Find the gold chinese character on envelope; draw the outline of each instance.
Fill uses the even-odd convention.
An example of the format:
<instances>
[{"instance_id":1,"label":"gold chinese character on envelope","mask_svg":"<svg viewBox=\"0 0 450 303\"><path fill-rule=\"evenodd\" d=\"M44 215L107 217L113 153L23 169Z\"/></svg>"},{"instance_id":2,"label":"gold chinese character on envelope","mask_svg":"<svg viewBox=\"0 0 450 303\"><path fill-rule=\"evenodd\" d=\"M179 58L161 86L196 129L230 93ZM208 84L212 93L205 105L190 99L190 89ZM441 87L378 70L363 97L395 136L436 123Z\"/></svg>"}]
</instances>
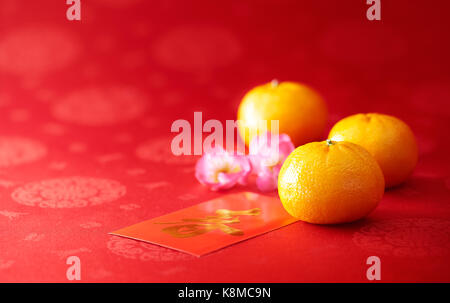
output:
<instances>
[{"instance_id":1,"label":"gold chinese character on envelope","mask_svg":"<svg viewBox=\"0 0 450 303\"><path fill-rule=\"evenodd\" d=\"M227 195L198 204L175 212L152 219L112 232L111 234L148 242L192 254L196 256L200 256L233 244L284 226L297 221L284 210L278 197L262 195L254 193L245 192Z\"/></svg>"},{"instance_id":2,"label":"gold chinese character on envelope","mask_svg":"<svg viewBox=\"0 0 450 303\"><path fill-rule=\"evenodd\" d=\"M162 231L178 238L184 238L197 236L213 230L220 230L227 234L238 236L245 235L242 230L229 226L229 224L240 223L239 216L245 215L256 216L260 214L261 210L257 208L245 211L236 211L224 209L220 209L216 211L216 216L208 216L204 218L195 219L182 219L183 222L173 223L158 223L161 224L176 224L176 225L168 227L162 229Z\"/></svg>"}]
</instances>

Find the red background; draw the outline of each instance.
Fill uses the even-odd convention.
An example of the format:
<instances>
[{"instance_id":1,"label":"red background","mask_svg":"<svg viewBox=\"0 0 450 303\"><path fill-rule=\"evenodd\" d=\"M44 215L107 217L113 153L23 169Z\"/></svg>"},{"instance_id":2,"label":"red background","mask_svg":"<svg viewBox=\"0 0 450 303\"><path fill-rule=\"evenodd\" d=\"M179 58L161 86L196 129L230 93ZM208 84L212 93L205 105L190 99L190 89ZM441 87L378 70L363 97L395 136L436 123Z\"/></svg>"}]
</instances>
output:
<instances>
[{"instance_id":1,"label":"red background","mask_svg":"<svg viewBox=\"0 0 450 303\"><path fill-rule=\"evenodd\" d=\"M74 255L81 258L82 282L366 282L367 256L380 256L383 282L450 281L450 230L448 136L450 109L448 15L448 1L382 1L382 21L366 20L367 6L363 0L343 1L188 1L100 0L82 1L82 21L67 22L65 1L32 1L0 0L0 282L66 281L66 257ZM205 119L235 119L237 106L246 90L274 79L304 82L316 88L326 99L331 114L329 125L350 114L373 111L392 114L406 121L416 134L420 148L420 159L413 177L401 187L388 191L377 209L365 220L341 226L318 226L300 222L199 258L151 245L107 235L110 231L220 196L201 186L193 176L194 158L180 159L170 155L170 124L177 119L193 120L193 111L202 111ZM228 192L236 192L249 189L240 187Z\"/></svg>"}]
</instances>

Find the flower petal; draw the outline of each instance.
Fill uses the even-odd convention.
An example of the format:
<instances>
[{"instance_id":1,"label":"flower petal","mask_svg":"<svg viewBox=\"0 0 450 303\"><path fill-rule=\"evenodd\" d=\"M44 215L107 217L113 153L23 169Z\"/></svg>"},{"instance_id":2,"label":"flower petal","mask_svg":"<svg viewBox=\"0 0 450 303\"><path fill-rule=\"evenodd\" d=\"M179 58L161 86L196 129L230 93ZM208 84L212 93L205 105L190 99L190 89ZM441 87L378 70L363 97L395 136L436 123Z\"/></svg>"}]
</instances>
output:
<instances>
[{"instance_id":1,"label":"flower petal","mask_svg":"<svg viewBox=\"0 0 450 303\"><path fill-rule=\"evenodd\" d=\"M274 174L266 173L263 173L259 174L256 180L256 184L259 190L263 191L264 192L273 191L277 189L277 179L278 175L274 177Z\"/></svg>"},{"instance_id":2,"label":"flower petal","mask_svg":"<svg viewBox=\"0 0 450 303\"><path fill-rule=\"evenodd\" d=\"M195 176L200 183L207 186L212 190L216 191L218 190L231 188L237 183L246 185L247 178L251 171L251 165L249 160L244 156L232 154L220 148L216 148L207 152L200 158L196 164Z\"/></svg>"},{"instance_id":3,"label":"flower petal","mask_svg":"<svg viewBox=\"0 0 450 303\"><path fill-rule=\"evenodd\" d=\"M257 174L261 173L266 167L273 167L282 164L290 153L296 148L291 141L290 137L286 134L277 135L269 132L265 134L254 138L250 145L250 153L249 158L253 167L254 172Z\"/></svg>"}]
</instances>

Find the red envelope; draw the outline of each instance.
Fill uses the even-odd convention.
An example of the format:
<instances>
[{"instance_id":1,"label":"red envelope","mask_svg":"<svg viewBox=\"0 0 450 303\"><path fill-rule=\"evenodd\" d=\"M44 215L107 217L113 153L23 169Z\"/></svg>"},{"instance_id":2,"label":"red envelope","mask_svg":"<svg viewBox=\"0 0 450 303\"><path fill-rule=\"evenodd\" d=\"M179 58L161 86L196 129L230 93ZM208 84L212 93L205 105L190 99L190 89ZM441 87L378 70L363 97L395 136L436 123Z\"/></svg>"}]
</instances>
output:
<instances>
[{"instance_id":1,"label":"red envelope","mask_svg":"<svg viewBox=\"0 0 450 303\"><path fill-rule=\"evenodd\" d=\"M191 254L197 256L201 256L233 244L282 227L297 221L285 211L278 197L271 197L249 192L227 195L214 199L168 214L123 228L109 234L140 240Z\"/></svg>"}]
</instances>

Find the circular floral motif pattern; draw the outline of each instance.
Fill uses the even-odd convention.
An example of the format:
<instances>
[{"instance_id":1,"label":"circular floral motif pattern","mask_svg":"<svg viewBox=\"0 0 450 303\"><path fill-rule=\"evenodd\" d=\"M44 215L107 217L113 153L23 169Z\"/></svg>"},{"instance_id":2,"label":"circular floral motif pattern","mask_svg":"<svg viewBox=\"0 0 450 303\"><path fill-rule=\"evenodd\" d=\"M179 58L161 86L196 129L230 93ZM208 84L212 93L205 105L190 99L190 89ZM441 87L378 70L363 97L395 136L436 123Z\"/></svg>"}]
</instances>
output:
<instances>
[{"instance_id":1,"label":"circular floral motif pattern","mask_svg":"<svg viewBox=\"0 0 450 303\"><path fill-rule=\"evenodd\" d=\"M376 253L399 256L399 257L412 256L444 256L450 254L450 220L425 218L410 218L406 219L398 219L376 222L362 228L352 236L355 244L372 253Z\"/></svg>"},{"instance_id":2,"label":"circular floral motif pattern","mask_svg":"<svg viewBox=\"0 0 450 303\"><path fill-rule=\"evenodd\" d=\"M74 208L98 205L116 200L126 194L126 187L114 180L84 177L68 177L66 178L51 179L38 182L29 183L13 191L12 195L12 199L21 204L32 206L38 206L44 208Z\"/></svg>"},{"instance_id":3,"label":"circular floral motif pattern","mask_svg":"<svg viewBox=\"0 0 450 303\"><path fill-rule=\"evenodd\" d=\"M26 138L16 137L0 137L0 167L9 167L15 165L32 162L41 158L45 155L47 151L45 146L40 143Z\"/></svg>"},{"instance_id":4,"label":"circular floral motif pattern","mask_svg":"<svg viewBox=\"0 0 450 303\"><path fill-rule=\"evenodd\" d=\"M225 29L213 27L190 27L186 26L172 30L160 39L156 44L154 50L154 55L159 63L170 68L185 71L207 71L215 67L225 66L229 64L239 57L241 50L240 45L234 35Z\"/></svg>"},{"instance_id":5,"label":"circular floral motif pattern","mask_svg":"<svg viewBox=\"0 0 450 303\"><path fill-rule=\"evenodd\" d=\"M143 261L166 261L187 260L193 258L186 254L179 252L166 248L151 244L140 241L124 238L116 236L112 236L107 243L107 248L113 253L120 256L124 257L128 259L135 259Z\"/></svg>"},{"instance_id":6,"label":"circular floral motif pattern","mask_svg":"<svg viewBox=\"0 0 450 303\"><path fill-rule=\"evenodd\" d=\"M183 155L177 156L172 153L171 148L171 140L167 138L160 138L158 139L151 140L142 144L137 147L136 152L137 157L141 159L156 162L168 164L192 164L199 158L192 155Z\"/></svg>"},{"instance_id":7,"label":"circular floral motif pattern","mask_svg":"<svg viewBox=\"0 0 450 303\"><path fill-rule=\"evenodd\" d=\"M70 94L59 102L55 104L52 109L53 115L58 119L69 122L92 126L107 125L130 120L135 118L144 112L147 106L146 97L139 91L133 88L127 87L110 87L101 89L95 88L88 88L76 91Z\"/></svg>"},{"instance_id":8,"label":"circular floral motif pattern","mask_svg":"<svg viewBox=\"0 0 450 303\"><path fill-rule=\"evenodd\" d=\"M0 259L0 269L6 269L11 267L15 262L14 260L6 260Z\"/></svg>"},{"instance_id":9,"label":"circular floral motif pattern","mask_svg":"<svg viewBox=\"0 0 450 303\"><path fill-rule=\"evenodd\" d=\"M80 50L77 42L72 38L70 34L58 28L54 27L36 26L38 27L28 27L19 29L8 33L0 42L0 69L9 72L21 75L39 75L65 67L76 58Z\"/></svg>"}]
</instances>

